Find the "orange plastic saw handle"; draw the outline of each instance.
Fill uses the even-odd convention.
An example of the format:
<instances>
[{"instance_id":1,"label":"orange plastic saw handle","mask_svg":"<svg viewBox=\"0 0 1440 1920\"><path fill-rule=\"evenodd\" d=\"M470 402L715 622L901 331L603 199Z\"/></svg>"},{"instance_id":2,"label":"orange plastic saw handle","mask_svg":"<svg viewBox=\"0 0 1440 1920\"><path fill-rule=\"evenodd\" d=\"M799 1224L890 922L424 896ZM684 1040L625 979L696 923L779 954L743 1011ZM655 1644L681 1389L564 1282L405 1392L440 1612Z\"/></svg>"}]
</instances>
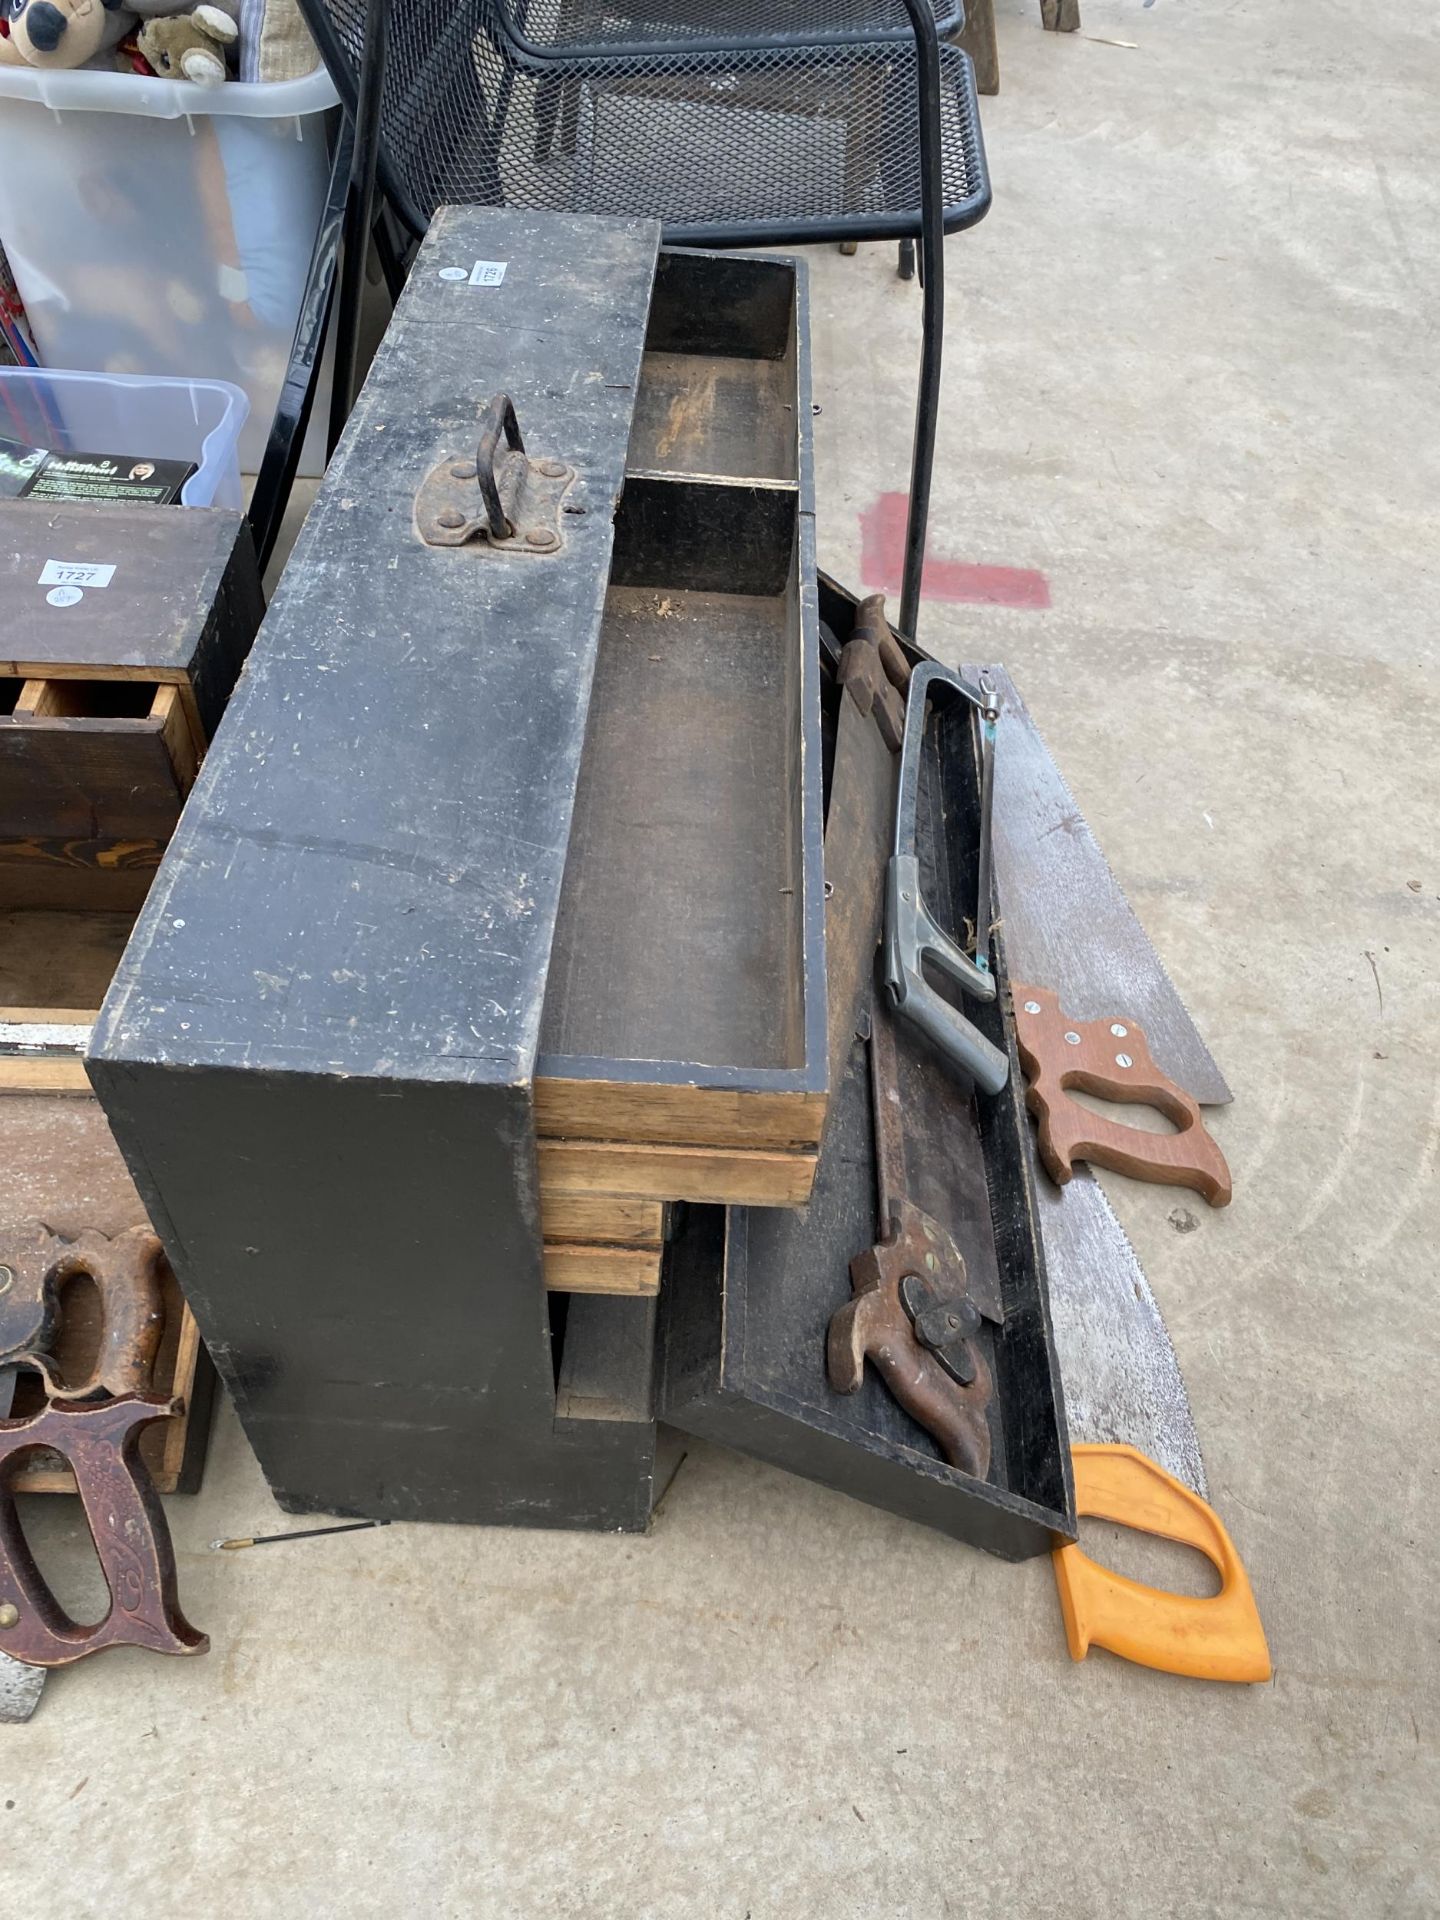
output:
<instances>
[{"instance_id":1,"label":"orange plastic saw handle","mask_svg":"<svg viewBox=\"0 0 1440 1920\"><path fill-rule=\"evenodd\" d=\"M1148 1532L1198 1549L1212 1561L1222 1581L1220 1593L1204 1599L1147 1587L1092 1561L1076 1544L1054 1550L1054 1567L1070 1653L1079 1662L1093 1643L1134 1662L1174 1674L1219 1681L1251 1683L1269 1680L1272 1669L1263 1627L1247 1575L1227 1531L1210 1506L1144 1454L1124 1445L1084 1445L1072 1448L1077 1513Z\"/></svg>"}]
</instances>

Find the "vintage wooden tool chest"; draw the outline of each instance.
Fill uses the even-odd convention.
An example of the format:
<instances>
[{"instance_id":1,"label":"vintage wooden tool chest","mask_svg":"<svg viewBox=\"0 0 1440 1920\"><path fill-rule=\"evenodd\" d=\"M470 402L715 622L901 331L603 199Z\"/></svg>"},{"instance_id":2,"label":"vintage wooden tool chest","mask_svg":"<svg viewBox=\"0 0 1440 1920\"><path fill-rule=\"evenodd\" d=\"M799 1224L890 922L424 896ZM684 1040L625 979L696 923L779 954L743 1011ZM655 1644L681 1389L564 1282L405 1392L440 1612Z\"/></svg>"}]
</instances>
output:
<instances>
[{"instance_id":1,"label":"vintage wooden tool chest","mask_svg":"<svg viewBox=\"0 0 1440 1920\"><path fill-rule=\"evenodd\" d=\"M42 1220L66 1240L91 1232L111 1236L145 1224L144 1208L92 1094L81 1059L84 1043L261 618L261 585L243 516L226 510L19 502L0 504L0 766L0 1243L21 1223ZM155 1387L185 1400L185 1417L148 1430L140 1442L161 1492L193 1490L202 1468L214 1374L173 1276L166 1273L166 1332L155 1366ZM66 1367L95 1332L90 1291L71 1287L65 1294L59 1360ZM16 1481L23 1490L66 1490L73 1483L62 1461L30 1460ZM16 1417L40 1405L39 1378L26 1375L15 1389Z\"/></svg>"},{"instance_id":2,"label":"vintage wooden tool chest","mask_svg":"<svg viewBox=\"0 0 1440 1920\"><path fill-rule=\"evenodd\" d=\"M105 1005L87 1067L274 1490L293 1509L615 1528L645 1525L654 1475L653 1330L665 1202L801 1203L810 1190L826 1101L820 757L807 336L802 272L792 261L660 252L654 223L448 208L434 222Z\"/></svg>"}]
</instances>

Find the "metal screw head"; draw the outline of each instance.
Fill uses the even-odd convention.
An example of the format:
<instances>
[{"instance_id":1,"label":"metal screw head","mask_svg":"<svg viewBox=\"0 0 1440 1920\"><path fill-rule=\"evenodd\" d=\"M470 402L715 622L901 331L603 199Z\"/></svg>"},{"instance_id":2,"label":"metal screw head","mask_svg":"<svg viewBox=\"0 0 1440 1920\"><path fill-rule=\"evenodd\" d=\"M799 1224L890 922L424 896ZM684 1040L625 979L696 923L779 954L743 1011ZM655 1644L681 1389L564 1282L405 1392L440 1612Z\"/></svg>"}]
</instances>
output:
<instances>
[{"instance_id":1,"label":"metal screw head","mask_svg":"<svg viewBox=\"0 0 1440 1920\"><path fill-rule=\"evenodd\" d=\"M1131 1067L1133 1063L1132 1058L1128 1053L1120 1052L1115 1055L1115 1063L1122 1068L1127 1068Z\"/></svg>"},{"instance_id":2,"label":"metal screw head","mask_svg":"<svg viewBox=\"0 0 1440 1920\"><path fill-rule=\"evenodd\" d=\"M451 477L461 480L475 479L477 472L476 464L472 462L460 462L452 465L449 470Z\"/></svg>"},{"instance_id":3,"label":"metal screw head","mask_svg":"<svg viewBox=\"0 0 1440 1920\"><path fill-rule=\"evenodd\" d=\"M436 517L436 524L443 528L454 529L461 527L464 523L464 515L455 508L446 508L438 513Z\"/></svg>"},{"instance_id":4,"label":"metal screw head","mask_svg":"<svg viewBox=\"0 0 1440 1920\"><path fill-rule=\"evenodd\" d=\"M0 1265L0 1296L4 1295L12 1285L15 1277L13 1268L5 1265Z\"/></svg>"},{"instance_id":5,"label":"metal screw head","mask_svg":"<svg viewBox=\"0 0 1440 1920\"><path fill-rule=\"evenodd\" d=\"M539 473L543 476L549 478L560 478L566 474L567 469L564 463L553 458L536 461L536 466Z\"/></svg>"},{"instance_id":6,"label":"metal screw head","mask_svg":"<svg viewBox=\"0 0 1440 1920\"><path fill-rule=\"evenodd\" d=\"M1111 1035L1117 1038L1125 1038L1128 1030L1124 1024L1116 1022L1111 1024L1110 1029Z\"/></svg>"},{"instance_id":7,"label":"metal screw head","mask_svg":"<svg viewBox=\"0 0 1440 1920\"><path fill-rule=\"evenodd\" d=\"M1032 999L1024 1002L1024 1011L1028 1014L1035 1015L1041 1013L1041 1006L1039 1002Z\"/></svg>"},{"instance_id":8,"label":"metal screw head","mask_svg":"<svg viewBox=\"0 0 1440 1920\"><path fill-rule=\"evenodd\" d=\"M12 1628L18 1624L20 1616L18 1610L13 1603L6 1602L0 1605L0 1629L7 1629Z\"/></svg>"},{"instance_id":9,"label":"metal screw head","mask_svg":"<svg viewBox=\"0 0 1440 1920\"><path fill-rule=\"evenodd\" d=\"M1081 1034L1072 1030L1065 1032L1064 1037L1065 1043L1077 1046L1081 1044Z\"/></svg>"},{"instance_id":10,"label":"metal screw head","mask_svg":"<svg viewBox=\"0 0 1440 1920\"><path fill-rule=\"evenodd\" d=\"M525 537L527 545L533 549L544 551L554 549L559 543L558 535L549 529L538 528L528 531Z\"/></svg>"}]
</instances>

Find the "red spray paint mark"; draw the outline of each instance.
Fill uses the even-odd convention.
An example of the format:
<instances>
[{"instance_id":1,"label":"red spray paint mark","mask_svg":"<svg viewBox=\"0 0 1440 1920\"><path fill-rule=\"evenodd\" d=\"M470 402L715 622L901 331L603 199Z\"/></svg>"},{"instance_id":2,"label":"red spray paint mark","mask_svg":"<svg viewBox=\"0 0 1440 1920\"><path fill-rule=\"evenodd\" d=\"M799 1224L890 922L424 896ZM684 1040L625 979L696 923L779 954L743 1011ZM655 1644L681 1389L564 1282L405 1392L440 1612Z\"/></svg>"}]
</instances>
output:
<instances>
[{"instance_id":1,"label":"red spray paint mark","mask_svg":"<svg viewBox=\"0 0 1440 1920\"><path fill-rule=\"evenodd\" d=\"M923 593L934 600L1037 609L1050 608L1051 599L1047 577L1039 570L952 560L939 557L928 551L923 573ZM902 583L908 496L897 491L883 494L860 515L862 538L861 579L868 590L898 591Z\"/></svg>"}]
</instances>

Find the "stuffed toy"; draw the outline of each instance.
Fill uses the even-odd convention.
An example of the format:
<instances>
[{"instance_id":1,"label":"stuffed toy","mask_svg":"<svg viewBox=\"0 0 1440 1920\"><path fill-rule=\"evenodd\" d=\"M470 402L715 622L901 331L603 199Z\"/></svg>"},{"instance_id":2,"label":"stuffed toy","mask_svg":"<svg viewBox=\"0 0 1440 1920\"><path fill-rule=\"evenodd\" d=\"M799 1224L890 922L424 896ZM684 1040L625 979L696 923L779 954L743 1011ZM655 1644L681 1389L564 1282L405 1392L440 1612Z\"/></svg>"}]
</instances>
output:
<instances>
[{"instance_id":1,"label":"stuffed toy","mask_svg":"<svg viewBox=\"0 0 1440 1920\"><path fill-rule=\"evenodd\" d=\"M149 6L152 15L143 19L138 38L138 49L157 77L187 80L202 86L218 85L227 78L227 53L235 47L239 32L232 8L223 0L218 4L208 0L186 12L166 14L157 12L161 0L138 0L143 12Z\"/></svg>"},{"instance_id":2,"label":"stuffed toy","mask_svg":"<svg viewBox=\"0 0 1440 1920\"><path fill-rule=\"evenodd\" d=\"M114 65L113 51L134 27L137 15L118 0L0 0L1 23L7 31L0 35L0 64L56 69Z\"/></svg>"}]
</instances>

